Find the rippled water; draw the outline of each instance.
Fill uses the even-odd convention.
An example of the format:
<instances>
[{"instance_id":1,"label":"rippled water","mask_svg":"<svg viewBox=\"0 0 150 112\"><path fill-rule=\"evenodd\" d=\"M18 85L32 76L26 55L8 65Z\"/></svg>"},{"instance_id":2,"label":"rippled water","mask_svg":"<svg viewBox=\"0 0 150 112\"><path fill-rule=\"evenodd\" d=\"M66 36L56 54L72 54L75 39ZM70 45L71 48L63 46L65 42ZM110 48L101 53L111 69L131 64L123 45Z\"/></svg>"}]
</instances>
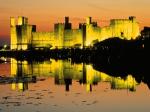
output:
<instances>
[{"instance_id":1,"label":"rippled water","mask_svg":"<svg viewBox=\"0 0 150 112\"><path fill-rule=\"evenodd\" d=\"M150 108L149 106L150 100L150 91L147 83L143 82L139 82L131 73L126 76L112 76L103 72L97 71L94 69L92 64L78 63L72 63L71 60L56 60L58 61L52 59L39 62L35 61L31 62L25 61L19 61L12 59L7 63L1 63L0 66L0 112L54 112L100 112L98 111L107 112L149 112Z\"/></svg>"}]
</instances>

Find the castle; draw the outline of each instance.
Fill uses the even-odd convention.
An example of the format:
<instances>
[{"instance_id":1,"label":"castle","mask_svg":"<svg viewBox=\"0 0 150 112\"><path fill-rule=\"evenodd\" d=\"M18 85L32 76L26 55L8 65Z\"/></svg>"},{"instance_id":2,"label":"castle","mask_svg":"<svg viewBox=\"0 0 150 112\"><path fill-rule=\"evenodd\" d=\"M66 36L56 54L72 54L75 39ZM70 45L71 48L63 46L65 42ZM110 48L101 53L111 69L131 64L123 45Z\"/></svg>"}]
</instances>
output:
<instances>
[{"instance_id":1,"label":"castle","mask_svg":"<svg viewBox=\"0 0 150 112\"><path fill-rule=\"evenodd\" d=\"M69 21L69 17L65 17L65 22L63 23L58 23L54 24L54 31L50 32L37 32L36 30L36 26L34 25L29 25L28 22L28 18L19 16L18 19L18 23L16 26L16 21L14 17L10 17L10 26L11 46L11 50L25 50L33 48L31 49L55 48L67 48L76 47L81 48L89 46L99 41L102 41L109 38L116 37L120 37L120 38L129 40L134 39L139 36L140 32L139 29L139 25L135 17L132 16L127 19L114 19L110 20L110 25L102 28L97 25L97 22L93 22L91 17L87 17L86 19L86 23L80 23L78 29L72 29L72 25Z\"/></svg>"}]
</instances>

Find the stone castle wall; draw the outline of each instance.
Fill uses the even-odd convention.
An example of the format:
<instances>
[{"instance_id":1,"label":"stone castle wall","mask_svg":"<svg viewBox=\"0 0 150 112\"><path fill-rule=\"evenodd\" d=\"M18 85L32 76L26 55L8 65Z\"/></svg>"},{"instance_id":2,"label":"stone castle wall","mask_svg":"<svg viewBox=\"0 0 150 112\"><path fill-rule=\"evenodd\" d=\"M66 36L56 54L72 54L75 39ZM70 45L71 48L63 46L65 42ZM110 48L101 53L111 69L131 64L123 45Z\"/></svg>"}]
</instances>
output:
<instances>
[{"instance_id":1,"label":"stone castle wall","mask_svg":"<svg viewBox=\"0 0 150 112\"><path fill-rule=\"evenodd\" d=\"M24 50L25 50L31 47L34 48L42 48L40 47L47 48L54 48L58 47L58 48L79 46L77 47L89 46L98 41L102 41L109 38L115 37L119 37L123 39L129 40L134 39L140 35L139 26L138 22L136 21L135 17L129 17L129 19L112 19L109 26L103 27L102 28L98 26L96 22L92 22L92 18L90 17L86 18L86 23L82 23L83 28L76 29L72 29L72 26L70 22L69 24L69 17L65 17L65 23L58 23L54 25L54 31L52 32L36 32L36 26L34 25L29 25L28 23L28 19L24 17L18 17L18 25L15 24L15 18L12 17L10 23L11 23L10 28L11 26L11 49Z\"/></svg>"}]
</instances>

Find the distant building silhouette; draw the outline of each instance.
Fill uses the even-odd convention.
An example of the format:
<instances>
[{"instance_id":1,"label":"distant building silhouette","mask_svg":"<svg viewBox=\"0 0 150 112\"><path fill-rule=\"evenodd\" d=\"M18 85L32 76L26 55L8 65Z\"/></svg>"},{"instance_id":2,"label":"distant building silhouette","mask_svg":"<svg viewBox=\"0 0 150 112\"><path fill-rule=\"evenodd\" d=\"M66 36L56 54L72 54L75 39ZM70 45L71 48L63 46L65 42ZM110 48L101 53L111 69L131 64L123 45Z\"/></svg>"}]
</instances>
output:
<instances>
[{"instance_id":1,"label":"distant building silhouette","mask_svg":"<svg viewBox=\"0 0 150 112\"><path fill-rule=\"evenodd\" d=\"M69 23L69 17L65 17L65 30L70 29L72 29L72 25L73 24Z\"/></svg>"},{"instance_id":2,"label":"distant building silhouette","mask_svg":"<svg viewBox=\"0 0 150 112\"><path fill-rule=\"evenodd\" d=\"M141 36L144 38L150 38L150 27L144 27L144 28L141 32Z\"/></svg>"},{"instance_id":3,"label":"distant building silhouette","mask_svg":"<svg viewBox=\"0 0 150 112\"><path fill-rule=\"evenodd\" d=\"M36 32L36 26L34 25L29 25L28 23L28 19L25 17L20 17L19 15L18 19L18 23L16 26L15 22L15 18L11 17L10 21L11 33L11 49L24 50L26 50L32 48L36 49L45 48L54 48L59 47L57 48L68 47L78 47L82 48L83 47L92 45L92 43L98 40L98 41L102 41L108 38L115 37L119 37L123 39L128 39L126 40L134 39L140 34L139 29L139 25L135 17L132 16L127 19L114 19L110 20L110 25L106 27L102 27L102 28L97 25L97 22L93 22L91 17L87 17L86 19L86 23L80 23L79 25L79 29L72 29L72 25L69 21L69 17L65 17L65 22L63 23L58 23L54 24L54 31L50 32Z\"/></svg>"}]
</instances>

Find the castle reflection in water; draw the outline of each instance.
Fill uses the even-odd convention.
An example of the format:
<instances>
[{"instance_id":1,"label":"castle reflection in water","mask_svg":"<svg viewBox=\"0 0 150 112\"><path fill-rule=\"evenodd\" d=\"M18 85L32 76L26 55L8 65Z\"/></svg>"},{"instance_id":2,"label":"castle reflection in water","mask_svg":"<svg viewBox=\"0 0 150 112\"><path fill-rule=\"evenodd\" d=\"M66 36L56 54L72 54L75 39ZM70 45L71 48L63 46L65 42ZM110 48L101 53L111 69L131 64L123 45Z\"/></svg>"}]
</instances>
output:
<instances>
[{"instance_id":1,"label":"castle reflection in water","mask_svg":"<svg viewBox=\"0 0 150 112\"><path fill-rule=\"evenodd\" d=\"M24 91L28 89L28 83L35 83L37 82L39 77L54 77L54 83L57 85L65 85L66 92L67 91L69 91L69 86L72 85L72 81L74 80L78 82L82 85L85 85L85 90L88 92L92 91L92 87L93 85L97 85L100 82L109 82L111 86L111 89L127 89L131 91L135 91L136 89L136 85L138 85L138 84L135 79L132 75L129 75L126 77L125 78L117 77L110 76L102 72L97 71L93 69L92 65L90 65L83 63L78 64L70 62L72 61L70 60L50 60L39 62L35 61L31 62L25 61L18 61L15 59L11 59L11 77L13 78L12 85L11 83L12 90L17 90Z\"/></svg>"}]
</instances>

